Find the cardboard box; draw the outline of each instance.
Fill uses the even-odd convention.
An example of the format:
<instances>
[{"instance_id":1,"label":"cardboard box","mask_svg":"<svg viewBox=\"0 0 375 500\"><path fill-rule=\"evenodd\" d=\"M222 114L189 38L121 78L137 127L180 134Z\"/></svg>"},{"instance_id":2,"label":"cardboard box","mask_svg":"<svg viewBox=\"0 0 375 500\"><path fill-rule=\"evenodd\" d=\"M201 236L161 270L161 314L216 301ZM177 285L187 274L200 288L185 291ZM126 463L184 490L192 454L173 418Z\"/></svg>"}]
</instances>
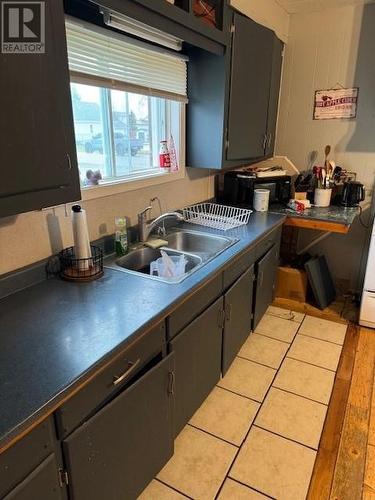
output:
<instances>
[{"instance_id":1,"label":"cardboard box","mask_svg":"<svg viewBox=\"0 0 375 500\"><path fill-rule=\"evenodd\" d=\"M278 267L276 287L276 297L289 299L294 300L300 302L306 302L307 288L307 275L305 271L288 267Z\"/></svg>"}]
</instances>

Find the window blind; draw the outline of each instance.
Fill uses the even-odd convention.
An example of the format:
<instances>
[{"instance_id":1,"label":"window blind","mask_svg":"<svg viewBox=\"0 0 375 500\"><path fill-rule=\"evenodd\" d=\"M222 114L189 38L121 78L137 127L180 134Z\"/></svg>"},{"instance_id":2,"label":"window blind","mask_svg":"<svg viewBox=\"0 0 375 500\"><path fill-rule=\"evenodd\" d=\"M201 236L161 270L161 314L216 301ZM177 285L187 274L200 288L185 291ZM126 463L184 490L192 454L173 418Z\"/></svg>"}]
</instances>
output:
<instances>
[{"instance_id":1,"label":"window blind","mask_svg":"<svg viewBox=\"0 0 375 500\"><path fill-rule=\"evenodd\" d=\"M187 102L187 59L182 55L173 53L164 49L155 48L148 44L114 32L80 21L67 18L65 23L66 31L69 67L72 81L78 83L83 83L170 99Z\"/></svg>"}]
</instances>

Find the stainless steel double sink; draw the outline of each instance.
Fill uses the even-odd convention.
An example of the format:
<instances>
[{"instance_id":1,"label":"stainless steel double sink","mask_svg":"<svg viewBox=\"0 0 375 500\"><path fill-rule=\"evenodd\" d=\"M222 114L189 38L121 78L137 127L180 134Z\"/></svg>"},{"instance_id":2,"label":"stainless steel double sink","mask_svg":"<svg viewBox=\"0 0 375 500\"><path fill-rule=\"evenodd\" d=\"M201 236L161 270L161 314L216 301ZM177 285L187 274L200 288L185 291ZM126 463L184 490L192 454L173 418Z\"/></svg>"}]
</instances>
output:
<instances>
[{"instance_id":1,"label":"stainless steel double sink","mask_svg":"<svg viewBox=\"0 0 375 500\"><path fill-rule=\"evenodd\" d=\"M151 279L169 283L180 283L189 276L201 267L238 241L238 239L197 231L182 229L176 229L162 238L169 244L161 248L171 255L184 255L187 261L186 272L182 276L175 278L166 278L150 275L150 264L161 256L160 249L154 249L143 246L132 250L125 256L105 263L105 267L119 270L128 273L140 275Z\"/></svg>"}]
</instances>

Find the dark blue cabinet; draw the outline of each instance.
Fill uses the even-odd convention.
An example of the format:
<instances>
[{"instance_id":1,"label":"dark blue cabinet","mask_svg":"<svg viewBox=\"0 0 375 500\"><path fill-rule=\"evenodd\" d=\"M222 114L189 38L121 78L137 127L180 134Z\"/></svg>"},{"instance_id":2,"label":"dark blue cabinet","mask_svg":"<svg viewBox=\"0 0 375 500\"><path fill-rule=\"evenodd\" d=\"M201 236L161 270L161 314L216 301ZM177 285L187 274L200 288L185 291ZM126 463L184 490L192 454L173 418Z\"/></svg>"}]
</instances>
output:
<instances>
[{"instance_id":1,"label":"dark blue cabinet","mask_svg":"<svg viewBox=\"0 0 375 500\"><path fill-rule=\"evenodd\" d=\"M194 167L216 169L229 168L247 164L273 155L281 75L283 45L273 31L236 12L232 12L232 44L224 56L218 56L194 47L188 51L190 57L188 78L189 102L187 109L187 166Z\"/></svg>"},{"instance_id":2,"label":"dark blue cabinet","mask_svg":"<svg viewBox=\"0 0 375 500\"><path fill-rule=\"evenodd\" d=\"M98 412L63 441L63 450L69 476L69 496L75 500L117 500L121 498L134 500L161 469L173 454L174 445L173 436L174 376L174 355L172 354L165 358L144 374L122 393Z\"/></svg>"},{"instance_id":3,"label":"dark blue cabinet","mask_svg":"<svg viewBox=\"0 0 375 500\"><path fill-rule=\"evenodd\" d=\"M45 53L38 54L0 53L0 101L1 105L0 124L1 143L0 154L1 173L0 192L0 217L12 215L80 199L80 187L74 135L65 34L64 15L62 0L48 0L42 3L45 7Z\"/></svg>"}]
</instances>

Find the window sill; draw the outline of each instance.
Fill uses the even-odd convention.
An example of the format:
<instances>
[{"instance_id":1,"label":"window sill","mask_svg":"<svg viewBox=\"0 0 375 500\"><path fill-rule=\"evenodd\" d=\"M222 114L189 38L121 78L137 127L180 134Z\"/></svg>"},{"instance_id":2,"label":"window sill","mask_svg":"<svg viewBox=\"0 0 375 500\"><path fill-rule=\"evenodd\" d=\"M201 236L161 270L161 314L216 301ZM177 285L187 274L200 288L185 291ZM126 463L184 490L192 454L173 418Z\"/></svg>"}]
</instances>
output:
<instances>
[{"instance_id":1,"label":"window sill","mask_svg":"<svg viewBox=\"0 0 375 500\"><path fill-rule=\"evenodd\" d=\"M147 187L159 185L179 180L185 178L185 168L181 166L179 172L169 173L159 173L138 179L131 179L114 181L94 186L85 187L81 188L82 197L82 201L86 201L105 197L141 189Z\"/></svg>"}]
</instances>

